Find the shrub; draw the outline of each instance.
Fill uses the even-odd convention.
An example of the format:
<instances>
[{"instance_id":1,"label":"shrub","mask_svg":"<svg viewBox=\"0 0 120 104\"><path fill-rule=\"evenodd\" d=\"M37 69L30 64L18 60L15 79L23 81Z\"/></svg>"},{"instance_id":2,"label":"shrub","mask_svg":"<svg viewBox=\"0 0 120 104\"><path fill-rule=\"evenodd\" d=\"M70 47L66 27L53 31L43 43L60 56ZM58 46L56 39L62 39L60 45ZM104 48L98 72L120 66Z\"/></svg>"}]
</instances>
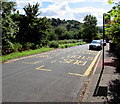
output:
<instances>
[{"instance_id":1,"label":"shrub","mask_svg":"<svg viewBox=\"0 0 120 104\"><path fill-rule=\"evenodd\" d=\"M40 45L36 44L38 45L35 45L36 50L37 49L40 48Z\"/></svg>"},{"instance_id":2,"label":"shrub","mask_svg":"<svg viewBox=\"0 0 120 104\"><path fill-rule=\"evenodd\" d=\"M2 48L2 53L3 55L8 54L14 52L16 52L22 50L22 46L23 48L22 44L18 43L7 42L9 43L5 46L3 47Z\"/></svg>"},{"instance_id":3,"label":"shrub","mask_svg":"<svg viewBox=\"0 0 120 104\"><path fill-rule=\"evenodd\" d=\"M39 47L42 48L42 44L40 44Z\"/></svg>"},{"instance_id":4,"label":"shrub","mask_svg":"<svg viewBox=\"0 0 120 104\"><path fill-rule=\"evenodd\" d=\"M13 46L13 50L16 51L20 51L22 48L23 47L22 44L18 43L14 43Z\"/></svg>"},{"instance_id":5,"label":"shrub","mask_svg":"<svg viewBox=\"0 0 120 104\"><path fill-rule=\"evenodd\" d=\"M8 42L5 46L2 46L2 54L4 55L14 52L13 47L14 47L12 42Z\"/></svg>"},{"instance_id":6,"label":"shrub","mask_svg":"<svg viewBox=\"0 0 120 104\"><path fill-rule=\"evenodd\" d=\"M42 39L40 43L41 44L43 45L41 46L47 46L49 42L50 41L46 39Z\"/></svg>"},{"instance_id":7,"label":"shrub","mask_svg":"<svg viewBox=\"0 0 120 104\"><path fill-rule=\"evenodd\" d=\"M65 48L68 48L68 45L65 45Z\"/></svg>"},{"instance_id":8,"label":"shrub","mask_svg":"<svg viewBox=\"0 0 120 104\"><path fill-rule=\"evenodd\" d=\"M71 39L69 40L61 40L57 41L60 43L58 44L62 44L73 43L82 42L84 40L80 39L80 40Z\"/></svg>"},{"instance_id":9,"label":"shrub","mask_svg":"<svg viewBox=\"0 0 120 104\"><path fill-rule=\"evenodd\" d=\"M59 43L57 41L53 41L49 43L49 47L58 48L59 47Z\"/></svg>"},{"instance_id":10,"label":"shrub","mask_svg":"<svg viewBox=\"0 0 120 104\"><path fill-rule=\"evenodd\" d=\"M34 47L34 43L26 42L28 43L25 43L23 47L25 50L32 49Z\"/></svg>"},{"instance_id":11,"label":"shrub","mask_svg":"<svg viewBox=\"0 0 120 104\"><path fill-rule=\"evenodd\" d=\"M62 46L61 49L62 47L62 49L66 47Z\"/></svg>"}]
</instances>

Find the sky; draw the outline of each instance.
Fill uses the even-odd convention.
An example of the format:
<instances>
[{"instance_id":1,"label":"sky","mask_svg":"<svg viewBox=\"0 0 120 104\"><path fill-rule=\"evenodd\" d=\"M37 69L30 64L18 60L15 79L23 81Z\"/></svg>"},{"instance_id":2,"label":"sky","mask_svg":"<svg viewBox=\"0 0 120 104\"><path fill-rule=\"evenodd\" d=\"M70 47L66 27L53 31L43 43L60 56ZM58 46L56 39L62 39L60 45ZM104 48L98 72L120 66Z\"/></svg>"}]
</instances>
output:
<instances>
[{"instance_id":1,"label":"sky","mask_svg":"<svg viewBox=\"0 0 120 104\"><path fill-rule=\"evenodd\" d=\"M48 18L60 18L61 20L65 19L66 20L76 20L80 22L83 22L84 17L89 14L94 15L92 16L96 16L98 23L97 25L100 26L102 26L103 14L103 13L107 13L114 5L115 4L108 4L108 0L8 0L11 1L15 1L17 5L17 7L16 7L19 11L21 14L25 14L25 11L24 13L23 7L27 5L29 3L33 5L34 4L38 2L40 4L39 8L39 12L40 12L42 13L38 16L40 17L44 17L44 16ZM116 2L120 1L118 0L114 1Z\"/></svg>"}]
</instances>

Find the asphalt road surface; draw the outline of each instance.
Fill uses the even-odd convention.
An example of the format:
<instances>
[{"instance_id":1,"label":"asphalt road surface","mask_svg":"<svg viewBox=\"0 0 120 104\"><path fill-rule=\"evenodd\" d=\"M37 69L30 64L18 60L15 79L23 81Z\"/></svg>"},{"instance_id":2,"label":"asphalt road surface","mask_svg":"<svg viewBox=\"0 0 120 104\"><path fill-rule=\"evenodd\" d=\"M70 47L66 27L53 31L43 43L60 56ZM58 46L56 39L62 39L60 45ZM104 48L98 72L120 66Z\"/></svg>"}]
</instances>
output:
<instances>
[{"instance_id":1,"label":"asphalt road surface","mask_svg":"<svg viewBox=\"0 0 120 104\"><path fill-rule=\"evenodd\" d=\"M23 57L14 59L8 61L2 65L2 98L3 102L79 102L82 89L83 89L83 85L85 82L89 73L88 68L98 53L100 51L94 51L88 50L88 44L86 45L82 45L68 48L64 49L58 49L33 55Z\"/></svg>"}]
</instances>

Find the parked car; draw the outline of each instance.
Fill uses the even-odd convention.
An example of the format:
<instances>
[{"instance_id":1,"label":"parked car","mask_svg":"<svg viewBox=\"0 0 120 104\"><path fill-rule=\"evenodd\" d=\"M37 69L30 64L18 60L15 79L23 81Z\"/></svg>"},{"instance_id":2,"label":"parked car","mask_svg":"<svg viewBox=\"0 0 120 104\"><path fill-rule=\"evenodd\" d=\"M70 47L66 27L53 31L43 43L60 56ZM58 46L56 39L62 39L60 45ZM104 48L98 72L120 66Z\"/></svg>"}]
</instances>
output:
<instances>
[{"instance_id":1,"label":"parked car","mask_svg":"<svg viewBox=\"0 0 120 104\"><path fill-rule=\"evenodd\" d=\"M96 50L101 50L102 48L102 41L100 40L93 40L89 46L89 50L95 49Z\"/></svg>"},{"instance_id":2,"label":"parked car","mask_svg":"<svg viewBox=\"0 0 120 104\"><path fill-rule=\"evenodd\" d=\"M103 39L101 40L104 47L105 45L106 47L106 41L105 39L103 43Z\"/></svg>"}]
</instances>

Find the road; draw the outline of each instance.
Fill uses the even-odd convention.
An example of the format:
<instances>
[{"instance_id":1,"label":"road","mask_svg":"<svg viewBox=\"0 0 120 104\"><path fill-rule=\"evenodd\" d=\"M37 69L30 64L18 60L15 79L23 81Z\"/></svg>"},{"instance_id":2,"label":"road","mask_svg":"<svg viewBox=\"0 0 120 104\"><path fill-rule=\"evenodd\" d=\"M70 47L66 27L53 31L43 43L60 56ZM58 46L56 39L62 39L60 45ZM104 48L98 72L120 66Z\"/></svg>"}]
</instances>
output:
<instances>
[{"instance_id":1,"label":"road","mask_svg":"<svg viewBox=\"0 0 120 104\"><path fill-rule=\"evenodd\" d=\"M3 93L2 94L2 98L3 102L79 102L82 89L83 89L83 85L85 82L89 73L89 68L88 68L98 53L100 51L94 51L88 50L88 44L86 45L81 45L64 49L57 49L50 51L37 54L23 57L14 59L8 61L2 65L2 89Z\"/></svg>"}]
</instances>

